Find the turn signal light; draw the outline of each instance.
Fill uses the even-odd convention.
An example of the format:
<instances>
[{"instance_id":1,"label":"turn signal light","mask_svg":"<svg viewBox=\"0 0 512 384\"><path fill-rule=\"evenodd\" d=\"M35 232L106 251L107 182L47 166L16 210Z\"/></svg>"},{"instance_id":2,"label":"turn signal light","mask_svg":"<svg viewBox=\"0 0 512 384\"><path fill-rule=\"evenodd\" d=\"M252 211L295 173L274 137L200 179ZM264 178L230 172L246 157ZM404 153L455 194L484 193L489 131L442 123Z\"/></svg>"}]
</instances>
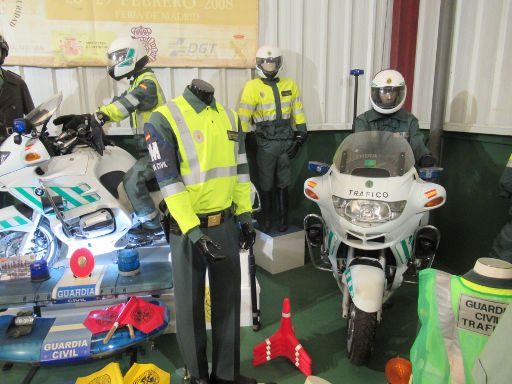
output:
<instances>
[{"instance_id":1,"label":"turn signal light","mask_svg":"<svg viewBox=\"0 0 512 384\"><path fill-rule=\"evenodd\" d=\"M30 152L32 153L27 153L25 156L25 161L30 162L35 161L40 159L42 157L37 153L36 153Z\"/></svg>"},{"instance_id":2,"label":"turn signal light","mask_svg":"<svg viewBox=\"0 0 512 384\"><path fill-rule=\"evenodd\" d=\"M425 207L434 207L439 205L443 203L444 199L445 198L440 196L438 197L437 197L428 201L424 206Z\"/></svg>"},{"instance_id":3,"label":"turn signal light","mask_svg":"<svg viewBox=\"0 0 512 384\"><path fill-rule=\"evenodd\" d=\"M315 200L318 200L319 198L317 194L311 190L306 188L304 191L307 196Z\"/></svg>"}]
</instances>

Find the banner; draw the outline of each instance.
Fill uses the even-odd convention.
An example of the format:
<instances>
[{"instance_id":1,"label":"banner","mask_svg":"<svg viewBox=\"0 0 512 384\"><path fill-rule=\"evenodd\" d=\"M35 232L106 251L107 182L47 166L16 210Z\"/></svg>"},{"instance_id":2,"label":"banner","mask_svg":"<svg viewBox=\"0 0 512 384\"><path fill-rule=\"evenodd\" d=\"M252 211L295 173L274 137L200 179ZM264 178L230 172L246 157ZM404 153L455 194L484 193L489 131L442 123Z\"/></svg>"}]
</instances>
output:
<instances>
[{"instance_id":1,"label":"banner","mask_svg":"<svg viewBox=\"0 0 512 384\"><path fill-rule=\"evenodd\" d=\"M223 67L246 68L254 67L254 59L258 44L258 0L42 0L38 1L24 0L0 0L0 30L11 48L5 65L16 65L48 67L105 66L107 49L111 41L122 36L132 36L142 41L148 53L151 67Z\"/></svg>"}]
</instances>

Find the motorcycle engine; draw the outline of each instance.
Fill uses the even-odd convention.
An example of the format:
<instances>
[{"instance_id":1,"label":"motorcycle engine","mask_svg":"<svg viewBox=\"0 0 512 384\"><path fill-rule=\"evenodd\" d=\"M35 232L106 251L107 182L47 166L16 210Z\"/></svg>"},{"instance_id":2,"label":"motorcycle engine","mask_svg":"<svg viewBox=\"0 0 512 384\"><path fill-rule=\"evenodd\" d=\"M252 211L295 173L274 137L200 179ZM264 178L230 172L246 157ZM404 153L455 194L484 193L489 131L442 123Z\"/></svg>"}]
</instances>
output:
<instances>
[{"instance_id":1,"label":"motorcycle engine","mask_svg":"<svg viewBox=\"0 0 512 384\"><path fill-rule=\"evenodd\" d=\"M102 209L76 218L71 222L67 222L70 230L76 238L95 238L109 234L115 231L115 220L111 211L107 209Z\"/></svg>"}]
</instances>

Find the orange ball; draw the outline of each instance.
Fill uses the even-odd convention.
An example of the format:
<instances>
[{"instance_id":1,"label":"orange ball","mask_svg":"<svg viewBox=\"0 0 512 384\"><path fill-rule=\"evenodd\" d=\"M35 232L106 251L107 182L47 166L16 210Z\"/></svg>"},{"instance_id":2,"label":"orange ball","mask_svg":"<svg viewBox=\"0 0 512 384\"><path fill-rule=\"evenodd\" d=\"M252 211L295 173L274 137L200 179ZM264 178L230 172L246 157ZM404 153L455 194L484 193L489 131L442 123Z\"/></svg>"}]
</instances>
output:
<instances>
[{"instance_id":1,"label":"orange ball","mask_svg":"<svg viewBox=\"0 0 512 384\"><path fill-rule=\"evenodd\" d=\"M411 362L407 359L399 357L389 359L385 367L385 375L387 380L389 384L408 384L412 373L412 366Z\"/></svg>"}]
</instances>

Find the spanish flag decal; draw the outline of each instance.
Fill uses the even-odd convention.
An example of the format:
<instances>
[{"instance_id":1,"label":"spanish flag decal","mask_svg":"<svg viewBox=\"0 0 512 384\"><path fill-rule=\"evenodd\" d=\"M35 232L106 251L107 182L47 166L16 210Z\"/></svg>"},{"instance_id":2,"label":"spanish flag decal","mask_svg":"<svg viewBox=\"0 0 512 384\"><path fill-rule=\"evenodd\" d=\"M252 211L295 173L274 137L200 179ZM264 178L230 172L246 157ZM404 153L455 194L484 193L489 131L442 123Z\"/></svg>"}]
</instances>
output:
<instances>
[{"instance_id":1,"label":"spanish flag decal","mask_svg":"<svg viewBox=\"0 0 512 384\"><path fill-rule=\"evenodd\" d=\"M139 87L145 90L147 90L147 85L146 85L142 83L138 85L140 86Z\"/></svg>"},{"instance_id":2,"label":"spanish flag decal","mask_svg":"<svg viewBox=\"0 0 512 384\"><path fill-rule=\"evenodd\" d=\"M425 196L429 199L433 198L433 197L437 196L437 190L435 189L434 189L424 192Z\"/></svg>"},{"instance_id":3,"label":"spanish flag decal","mask_svg":"<svg viewBox=\"0 0 512 384\"><path fill-rule=\"evenodd\" d=\"M149 132L145 134L145 141L149 141L151 138L151 136Z\"/></svg>"},{"instance_id":4,"label":"spanish flag decal","mask_svg":"<svg viewBox=\"0 0 512 384\"><path fill-rule=\"evenodd\" d=\"M307 182L307 186L311 188L315 188L317 184L315 181L310 180L308 181Z\"/></svg>"}]
</instances>

